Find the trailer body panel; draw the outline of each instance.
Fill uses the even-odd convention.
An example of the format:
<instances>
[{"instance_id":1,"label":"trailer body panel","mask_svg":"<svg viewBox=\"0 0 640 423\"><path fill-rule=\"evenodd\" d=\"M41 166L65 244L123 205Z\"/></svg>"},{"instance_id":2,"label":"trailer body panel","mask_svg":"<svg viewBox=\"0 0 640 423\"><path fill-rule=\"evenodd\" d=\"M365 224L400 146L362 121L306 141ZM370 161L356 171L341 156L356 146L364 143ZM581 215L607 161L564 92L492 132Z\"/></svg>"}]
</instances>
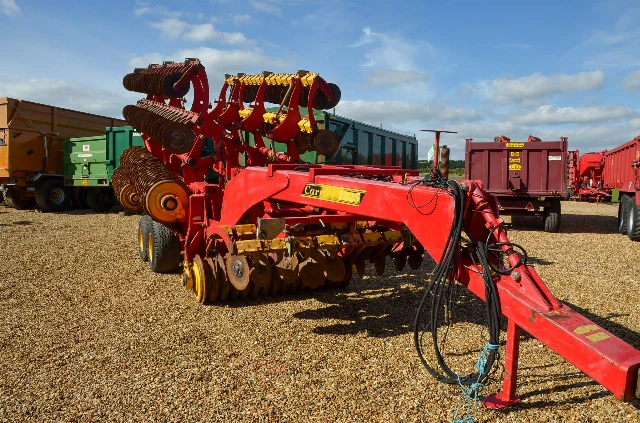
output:
<instances>
[{"instance_id":1,"label":"trailer body panel","mask_svg":"<svg viewBox=\"0 0 640 423\"><path fill-rule=\"evenodd\" d=\"M64 138L94 136L104 134L105 127L123 126L128 124L122 120L32 102L4 97L0 99L0 186L27 187L27 180L33 180L40 174L62 176L64 169L63 160Z\"/></svg>"},{"instance_id":2,"label":"trailer body panel","mask_svg":"<svg viewBox=\"0 0 640 423\"><path fill-rule=\"evenodd\" d=\"M114 171L120 164L120 157L123 151L132 146L144 146L140 132L129 126L106 128L104 135L98 136L66 139L64 143L64 169L65 185L72 186L111 186L111 177Z\"/></svg>"}]
</instances>

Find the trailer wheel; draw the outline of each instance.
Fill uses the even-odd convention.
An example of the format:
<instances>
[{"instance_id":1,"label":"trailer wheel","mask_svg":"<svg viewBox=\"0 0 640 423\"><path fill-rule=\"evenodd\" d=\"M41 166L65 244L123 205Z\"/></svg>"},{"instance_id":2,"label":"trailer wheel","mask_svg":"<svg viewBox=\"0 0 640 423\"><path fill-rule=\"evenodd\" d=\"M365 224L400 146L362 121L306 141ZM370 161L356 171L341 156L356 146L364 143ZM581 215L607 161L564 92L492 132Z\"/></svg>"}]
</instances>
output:
<instances>
[{"instance_id":1,"label":"trailer wheel","mask_svg":"<svg viewBox=\"0 0 640 423\"><path fill-rule=\"evenodd\" d=\"M561 204L559 199L555 199L549 208L546 208L544 212L544 231L551 233L557 233L560 227L561 213Z\"/></svg>"},{"instance_id":2,"label":"trailer wheel","mask_svg":"<svg viewBox=\"0 0 640 423\"><path fill-rule=\"evenodd\" d=\"M35 207L35 198L27 195L24 191L11 187L5 193L5 204L8 206L18 210L22 210L31 209Z\"/></svg>"},{"instance_id":3,"label":"trailer wheel","mask_svg":"<svg viewBox=\"0 0 640 423\"><path fill-rule=\"evenodd\" d=\"M175 235L173 231L164 225L156 221L152 221L151 229L147 237L148 261L151 270L155 273L168 273L178 269L182 261L180 243L179 237Z\"/></svg>"},{"instance_id":4,"label":"trailer wheel","mask_svg":"<svg viewBox=\"0 0 640 423\"><path fill-rule=\"evenodd\" d=\"M44 211L53 212L58 212L65 211L69 206L71 199L71 193L69 189L65 187L63 181L60 179L46 179L38 184L36 188L35 199L37 206Z\"/></svg>"},{"instance_id":5,"label":"trailer wheel","mask_svg":"<svg viewBox=\"0 0 640 423\"><path fill-rule=\"evenodd\" d=\"M618 211L618 230L621 235L627 233L627 221L629 213L629 208L630 198L628 194L622 194L620 197L620 201Z\"/></svg>"},{"instance_id":6,"label":"trailer wheel","mask_svg":"<svg viewBox=\"0 0 640 423\"><path fill-rule=\"evenodd\" d=\"M148 261L148 246L147 241L150 234L152 230L152 225L153 221L148 215L144 215L139 218L138 233L138 250L139 256L144 262Z\"/></svg>"},{"instance_id":7,"label":"trailer wheel","mask_svg":"<svg viewBox=\"0 0 640 423\"><path fill-rule=\"evenodd\" d=\"M76 209L88 209L87 198L88 193L86 188L80 187L73 187L73 203Z\"/></svg>"},{"instance_id":8,"label":"trailer wheel","mask_svg":"<svg viewBox=\"0 0 640 423\"><path fill-rule=\"evenodd\" d=\"M628 205L628 210L629 210L627 222L627 234L629 238L633 241L640 241L640 208L637 204L634 197L630 197Z\"/></svg>"},{"instance_id":9,"label":"trailer wheel","mask_svg":"<svg viewBox=\"0 0 640 423\"><path fill-rule=\"evenodd\" d=\"M90 209L96 212L105 212L109 210L113 207L114 203L114 196L113 191L109 188L97 188L88 190L87 197L87 203Z\"/></svg>"}]
</instances>

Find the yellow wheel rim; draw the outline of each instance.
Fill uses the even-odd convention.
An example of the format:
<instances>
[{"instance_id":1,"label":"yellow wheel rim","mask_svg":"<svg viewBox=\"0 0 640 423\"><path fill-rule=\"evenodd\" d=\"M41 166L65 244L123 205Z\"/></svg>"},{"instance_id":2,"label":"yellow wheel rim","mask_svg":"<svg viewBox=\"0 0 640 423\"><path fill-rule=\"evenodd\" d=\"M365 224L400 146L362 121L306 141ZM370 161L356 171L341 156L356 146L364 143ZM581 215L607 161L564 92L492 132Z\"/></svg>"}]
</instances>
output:
<instances>
[{"instance_id":1,"label":"yellow wheel rim","mask_svg":"<svg viewBox=\"0 0 640 423\"><path fill-rule=\"evenodd\" d=\"M202 279L201 270L198 266L198 262L194 260L193 265L194 290L194 291L196 298L200 299L202 295Z\"/></svg>"},{"instance_id":2,"label":"yellow wheel rim","mask_svg":"<svg viewBox=\"0 0 640 423\"><path fill-rule=\"evenodd\" d=\"M144 251L144 238L142 228L139 228L139 251L142 252Z\"/></svg>"},{"instance_id":3,"label":"yellow wheel rim","mask_svg":"<svg viewBox=\"0 0 640 423\"><path fill-rule=\"evenodd\" d=\"M148 260L151 262L153 259L153 247L152 234L149 234L148 237Z\"/></svg>"}]
</instances>

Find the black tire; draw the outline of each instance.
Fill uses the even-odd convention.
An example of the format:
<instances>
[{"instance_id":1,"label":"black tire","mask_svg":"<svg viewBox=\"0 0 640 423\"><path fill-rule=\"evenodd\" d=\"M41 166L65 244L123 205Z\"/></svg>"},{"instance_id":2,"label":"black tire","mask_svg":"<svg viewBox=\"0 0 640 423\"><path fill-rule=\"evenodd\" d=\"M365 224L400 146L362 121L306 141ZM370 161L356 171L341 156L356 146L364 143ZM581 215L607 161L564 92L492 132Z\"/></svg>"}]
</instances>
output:
<instances>
[{"instance_id":1,"label":"black tire","mask_svg":"<svg viewBox=\"0 0 640 423\"><path fill-rule=\"evenodd\" d=\"M0 205L4 200L4 191L0 191Z\"/></svg>"},{"instance_id":2,"label":"black tire","mask_svg":"<svg viewBox=\"0 0 640 423\"><path fill-rule=\"evenodd\" d=\"M618 212L618 230L620 234L627 234L627 222L629 211L629 198L630 198L628 194L623 194L620 196L620 200Z\"/></svg>"},{"instance_id":3,"label":"black tire","mask_svg":"<svg viewBox=\"0 0 640 423\"><path fill-rule=\"evenodd\" d=\"M152 220L152 227L150 233L147 238L147 248L148 262L151 269L154 273L167 273L172 272L178 269L182 262L181 249L179 237L169 228L158 222Z\"/></svg>"},{"instance_id":4,"label":"black tire","mask_svg":"<svg viewBox=\"0 0 640 423\"><path fill-rule=\"evenodd\" d=\"M634 197L630 197L628 205L628 209L627 228L627 234L629 238L633 241L640 241L640 206L637 205Z\"/></svg>"},{"instance_id":5,"label":"black tire","mask_svg":"<svg viewBox=\"0 0 640 423\"><path fill-rule=\"evenodd\" d=\"M61 212L68 209L71 199L71 192L69 188L65 187L62 179L46 179L39 182L36 188L35 199L37 206L44 211L51 212Z\"/></svg>"},{"instance_id":6,"label":"black tire","mask_svg":"<svg viewBox=\"0 0 640 423\"><path fill-rule=\"evenodd\" d=\"M76 209L86 209L90 207L88 207L87 198L88 192L87 188L81 187L73 187L73 203Z\"/></svg>"},{"instance_id":7,"label":"black tire","mask_svg":"<svg viewBox=\"0 0 640 423\"><path fill-rule=\"evenodd\" d=\"M87 197L87 203L90 209L96 212L106 212L110 210L113 206L115 202L113 191L109 188L94 188L88 190Z\"/></svg>"},{"instance_id":8,"label":"black tire","mask_svg":"<svg viewBox=\"0 0 640 423\"><path fill-rule=\"evenodd\" d=\"M138 235L138 250L139 256L143 261L148 262L148 237L152 230L153 221L148 215L144 215L139 218Z\"/></svg>"},{"instance_id":9,"label":"black tire","mask_svg":"<svg viewBox=\"0 0 640 423\"><path fill-rule=\"evenodd\" d=\"M19 210L33 209L35 206L35 198L31 196L27 196L25 192L21 190L11 187L5 193L5 204L10 207Z\"/></svg>"},{"instance_id":10,"label":"black tire","mask_svg":"<svg viewBox=\"0 0 640 423\"><path fill-rule=\"evenodd\" d=\"M544 231L550 233L555 233L559 232L560 227L561 215L561 204L559 199L554 199L550 207L545 208L544 215Z\"/></svg>"}]
</instances>

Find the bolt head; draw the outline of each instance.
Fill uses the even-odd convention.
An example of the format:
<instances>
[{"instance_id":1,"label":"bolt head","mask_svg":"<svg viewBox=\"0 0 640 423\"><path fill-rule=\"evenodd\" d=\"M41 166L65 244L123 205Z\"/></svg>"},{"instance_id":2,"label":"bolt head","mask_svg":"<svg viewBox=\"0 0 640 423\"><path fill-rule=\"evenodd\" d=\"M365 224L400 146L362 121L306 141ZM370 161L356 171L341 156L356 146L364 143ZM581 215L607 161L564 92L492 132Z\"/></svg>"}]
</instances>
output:
<instances>
[{"instance_id":1,"label":"bolt head","mask_svg":"<svg viewBox=\"0 0 640 423\"><path fill-rule=\"evenodd\" d=\"M517 282L521 280L521 276L520 272L516 271L513 271L511 275L512 279Z\"/></svg>"}]
</instances>

